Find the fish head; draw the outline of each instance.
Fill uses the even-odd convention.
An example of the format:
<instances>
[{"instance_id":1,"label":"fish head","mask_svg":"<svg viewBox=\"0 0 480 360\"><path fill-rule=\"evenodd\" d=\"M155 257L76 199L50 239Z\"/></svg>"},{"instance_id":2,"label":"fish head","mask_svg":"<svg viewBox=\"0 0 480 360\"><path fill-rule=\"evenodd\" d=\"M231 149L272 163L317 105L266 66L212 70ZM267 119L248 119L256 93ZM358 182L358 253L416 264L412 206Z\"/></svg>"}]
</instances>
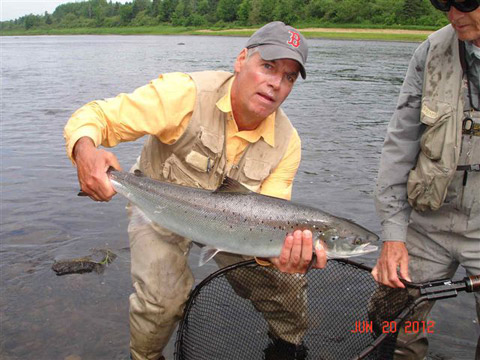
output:
<instances>
[{"instance_id":1,"label":"fish head","mask_svg":"<svg viewBox=\"0 0 480 360\"><path fill-rule=\"evenodd\" d=\"M344 258L361 255L376 251L378 247L371 244L378 241L379 237L375 234L364 228L353 223L354 226L345 226L333 227L325 230L320 233L317 240L322 240L327 247L327 258Z\"/></svg>"}]
</instances>

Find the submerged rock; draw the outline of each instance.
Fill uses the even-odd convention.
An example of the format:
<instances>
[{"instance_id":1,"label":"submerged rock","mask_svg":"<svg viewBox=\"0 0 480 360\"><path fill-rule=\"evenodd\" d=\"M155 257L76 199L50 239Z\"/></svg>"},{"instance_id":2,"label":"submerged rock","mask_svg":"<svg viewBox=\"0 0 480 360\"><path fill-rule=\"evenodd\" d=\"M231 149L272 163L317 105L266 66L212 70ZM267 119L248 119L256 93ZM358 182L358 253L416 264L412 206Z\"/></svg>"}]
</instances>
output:
<instances>
[{"instance_id":1,"label":"submerged rock","mask_svg":"<svg viewBox=\"0 0 480 360\"><path fill-rule=\"evenodd\" d=\"M91 255L86 256L77 258L55 261L52 266L52 270L56 272L56 274L60 276L62 275L75 273L79 274L94 271L98 273L102 273L107 265L108 265L118 256L109 249L91 249Z\"/></svg>"}]
</instances>

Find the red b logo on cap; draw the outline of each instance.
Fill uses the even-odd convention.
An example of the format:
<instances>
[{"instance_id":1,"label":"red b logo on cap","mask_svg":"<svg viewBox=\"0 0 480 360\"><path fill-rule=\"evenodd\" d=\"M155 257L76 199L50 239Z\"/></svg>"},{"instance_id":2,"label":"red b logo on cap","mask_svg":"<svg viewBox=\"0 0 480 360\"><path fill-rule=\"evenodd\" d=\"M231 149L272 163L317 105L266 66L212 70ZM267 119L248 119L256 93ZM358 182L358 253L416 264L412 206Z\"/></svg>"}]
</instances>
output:
<instances>
[{"instance_id":1,"label":"red b logo on cap","mask_svg":"<svg viewBox=\"0 0 480 360\"><path fill-rule=\"evenodd\" d=\"M299 47L300 43L300 35L297 33L293 31L289 30L290 35L291 35L289 40L287 43L291 45L296 48Z\"/></svg>"}]
</instances>

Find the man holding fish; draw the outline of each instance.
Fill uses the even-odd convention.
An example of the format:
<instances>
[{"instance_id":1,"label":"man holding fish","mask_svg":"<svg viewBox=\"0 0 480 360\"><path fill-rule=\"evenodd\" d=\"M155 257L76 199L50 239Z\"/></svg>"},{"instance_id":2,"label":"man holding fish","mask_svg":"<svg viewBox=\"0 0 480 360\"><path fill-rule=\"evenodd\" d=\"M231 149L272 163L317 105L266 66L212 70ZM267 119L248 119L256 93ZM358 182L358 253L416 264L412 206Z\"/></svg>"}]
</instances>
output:
<instances>
[{"instance_id":1,"label":"man holding fish","mask_svg":"<svg viewBox=\"0 0 480 360\"><path fill-rule=\"evenodd\" d=\"M112 99L91 102L74 113L64 129L68 154L76 166L81 189L96 201L108 201L114 196L115 191L107 175L108 168L122 169L114 154L98 148L99 144L109 148L123 141L133 141L144 135L150 135L134 168L140 170L148 177L187 186L213 190L220 186L226 175L254 192L290 200L293 180L299 165L301 149L299 136L287 117L279 107L289 94L299 74L304 78L308 49L305 38L295 29L280 22L272 22L259 29L248 41L234 62L234 74L218 71L164 74L130 94L121 94ZM130 223L129 227L132 278L136 292L130 296L131 355L135 359L161 359L163 350L181 314L194 280L187 263L187 257L191 242L151 222L144 221L134 205L129 207ZM316 254L315 268L323 268L326 263L326 254L321 245L313 246L312 232L308 230L296 230L286 234L280 256L268 260L280 270L289 273L304 273L312 260L312 254ZM240 256L228 255L216 260L222 265L241 260Z\"/></svg>"}]
</instances>

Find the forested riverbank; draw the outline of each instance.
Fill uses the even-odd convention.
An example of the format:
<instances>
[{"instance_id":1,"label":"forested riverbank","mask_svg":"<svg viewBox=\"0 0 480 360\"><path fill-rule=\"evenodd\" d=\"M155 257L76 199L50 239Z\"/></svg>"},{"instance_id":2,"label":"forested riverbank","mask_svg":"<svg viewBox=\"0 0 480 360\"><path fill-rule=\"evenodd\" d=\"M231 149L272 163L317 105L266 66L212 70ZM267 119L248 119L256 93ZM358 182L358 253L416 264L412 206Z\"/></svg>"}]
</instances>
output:
<instances>
[{"instance_id":1,"label":"forested riverbank","mask_svg":"<svg viewBox=\"0 0 480 360\"><path fill-rule=\"evenodd\" d=\"M26 15L14 20L0 22L1 35L85 34L207 34L201 30L209 30L208 34L223 35L249 35L260 25L273 20L280 20L302 29L309 29L310 37L351 38L419 41L426 37L422 32L415 32L400 34L393 31L381 32L366 29L391 29L434 30L448 23L445 15L433 8L428 0L250 0L134 0L125 4L104 0L90 0L59 5L51 14L47 12L42 15ZM351 31L339 31L335 28L347 28ZM356 31L360 28L366 31Z\"/></svg>"}]
</instances>

